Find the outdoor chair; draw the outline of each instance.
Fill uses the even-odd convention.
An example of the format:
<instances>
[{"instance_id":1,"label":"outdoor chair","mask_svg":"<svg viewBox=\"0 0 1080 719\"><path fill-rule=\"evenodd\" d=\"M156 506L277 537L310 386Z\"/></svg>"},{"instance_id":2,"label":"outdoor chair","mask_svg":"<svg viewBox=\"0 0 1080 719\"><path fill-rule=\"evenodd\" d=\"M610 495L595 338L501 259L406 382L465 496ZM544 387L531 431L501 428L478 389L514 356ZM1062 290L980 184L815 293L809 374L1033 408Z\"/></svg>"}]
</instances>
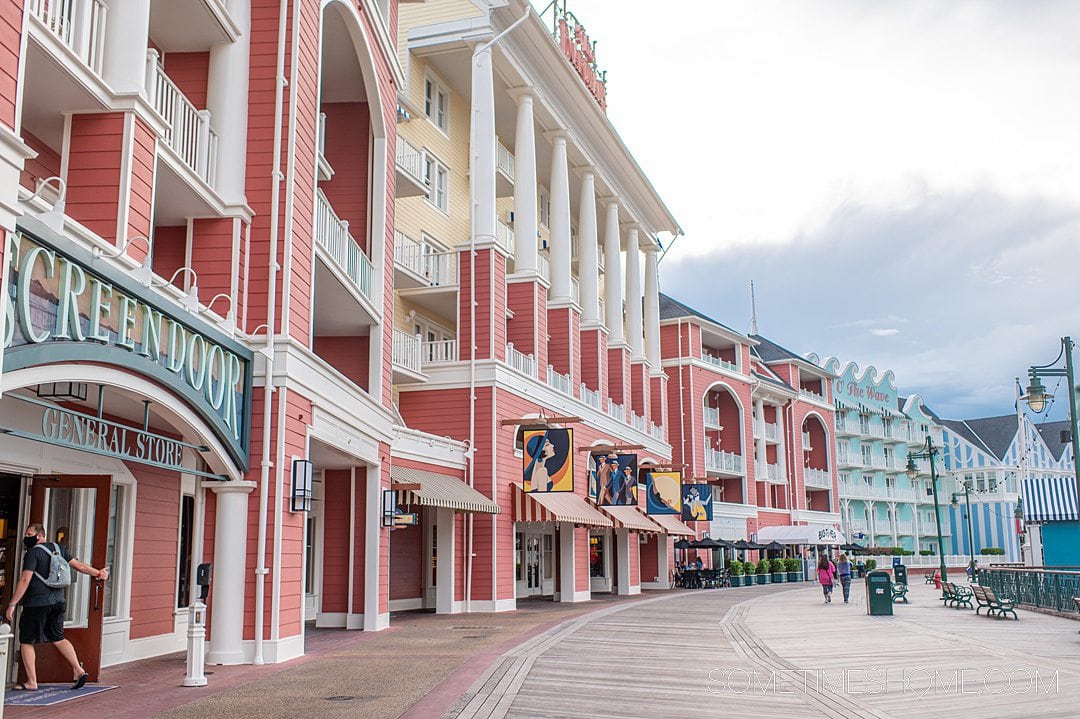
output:
<instances>
[{"instance_id":1,"label":"outdoor chair","mask_svg":"<svg viewBox=\"0 0 1080 719\"><path fill-rule=\"evenodd\" d=\"M986 586L984 589L987 599L991 606L988 609L988 617L991 612L999 619L1003 619L1006 614L1011 614L1015 620L1019 620L1015 609L1015 602L1010 598L999 598L993 590Z\"/></svg>"}]
</instances>

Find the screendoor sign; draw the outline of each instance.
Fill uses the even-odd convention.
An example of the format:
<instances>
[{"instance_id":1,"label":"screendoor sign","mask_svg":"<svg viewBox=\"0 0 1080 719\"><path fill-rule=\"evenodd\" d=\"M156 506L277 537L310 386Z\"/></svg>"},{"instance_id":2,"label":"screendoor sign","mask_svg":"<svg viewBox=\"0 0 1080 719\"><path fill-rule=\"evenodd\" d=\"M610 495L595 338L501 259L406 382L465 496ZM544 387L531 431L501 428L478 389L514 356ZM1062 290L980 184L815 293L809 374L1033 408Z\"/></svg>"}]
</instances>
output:
<instances>
[{"instance_id":1,"label":"screendoor sign","mask_svg":"<svg viewBox=\"0 0 1080 719\"><path fill-rule=\"evenodd\" d=\"M18 232L10 236L7 315L4 319L4 368L15 369L67 361L96 362L147 376L181 396L209 424L241 470L248 469L252 352L210 324L176 306L90 254L31 218L22 218Z\"/></svg>"}]
</instances>

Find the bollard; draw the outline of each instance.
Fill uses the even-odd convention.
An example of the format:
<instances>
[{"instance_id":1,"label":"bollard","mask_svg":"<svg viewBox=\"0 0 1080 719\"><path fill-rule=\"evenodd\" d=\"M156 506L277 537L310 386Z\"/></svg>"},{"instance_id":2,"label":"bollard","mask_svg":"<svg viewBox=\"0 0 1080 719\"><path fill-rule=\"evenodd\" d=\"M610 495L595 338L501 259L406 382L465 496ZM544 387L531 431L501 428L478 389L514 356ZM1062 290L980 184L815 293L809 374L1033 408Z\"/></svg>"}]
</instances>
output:
<instances>
[{"instance_id":1,"label":"bollard","mask_svg":"<svg viewBox=\"0 0 1080 719\"><path fill-rule=\"evenodd\" d=\"M198 687L207 685L207 680L204 672L205 664L205 621L206 605L201 601L197 601L189 607L189 621L187 635L188 642L187 649L187 673L182 685L186 687Z\"/></svg>"},{"instance_id":2,"label":"bollard","mask_svg":"<svg viewBox=\"0 0 1080 719\"><path fill-rule=\"evenodd\" d=\"M9 640L13 638L12 628L7 622L0 625L0 719L3 717L3 708L5 688L7 684L7 673L9 650Z\"/></svg>"}]
</instances>

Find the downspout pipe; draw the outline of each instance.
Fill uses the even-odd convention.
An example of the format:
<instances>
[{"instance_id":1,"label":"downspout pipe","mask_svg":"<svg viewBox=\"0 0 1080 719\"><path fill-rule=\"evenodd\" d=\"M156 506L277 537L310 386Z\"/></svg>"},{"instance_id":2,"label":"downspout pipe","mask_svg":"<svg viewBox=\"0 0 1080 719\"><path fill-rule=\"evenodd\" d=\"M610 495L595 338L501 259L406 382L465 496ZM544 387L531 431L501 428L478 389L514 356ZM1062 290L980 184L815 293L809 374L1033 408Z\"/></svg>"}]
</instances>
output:
<instances>
[{"instance_id":1,"label":"downspout pipe","mask_svg":"<svg viewBox=\"0 0 1080 719\"><path fill-rule=\"evenodd\" d=\"M263 645L265 601L266 557L268 499L271 463L271 447L272 399L275 391L273 374L276 310L279 294L277 284L280 267L278 260L280 191L284 176L280 169L284 88L287 83L285 76L285 46L289 0L280 0L276 66L273 155L271 179L272 185L270 220L270 248L268 268L268 300L266 330L266 368L264 384L262 451L260 466L259 509L256 574L254 664L264 665Z\"/></svg>"}]
</instances>

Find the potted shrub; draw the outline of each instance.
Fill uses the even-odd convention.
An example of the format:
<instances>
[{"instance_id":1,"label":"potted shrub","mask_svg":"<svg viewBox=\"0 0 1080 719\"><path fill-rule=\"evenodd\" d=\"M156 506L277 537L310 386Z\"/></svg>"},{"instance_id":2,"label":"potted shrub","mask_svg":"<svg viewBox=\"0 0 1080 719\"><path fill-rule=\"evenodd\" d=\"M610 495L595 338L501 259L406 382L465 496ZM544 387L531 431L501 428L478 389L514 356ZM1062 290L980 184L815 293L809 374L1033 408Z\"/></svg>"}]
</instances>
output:
<instances>
[{"instance_id":1,"label":"potted shrub","mask_svg":"<svg viewBox=\"0 0 1080 719\"><path fill-rule=\"evenodd\" d=\"M756 563L756 584L765 584L769 582L769 576L770 560L763 558Z\"/></svg>"},{"instance_id":2,"label":"potted shrub","mask_svg":"<svg viewBox=\"0 0 1080 719\"><path fill-rule=\"evenodd\" d=\"M924 550L920 550L919 552L920 556L934 556L935 553L933 549L926 549Z\"/></svg>"},{"instance_id":3,"label":"potted shrub","mask_svg":"<svg viewBox=\"0 0 1080 719\"><path fill-rule=\"evenodd\" d=\"M876 569L877 564L876 559L868 558L865 563L865 570L868 572Z\"/></svg>"},{"instance_id":4,"label":"potted shrub","mask_svg":"<svg viewBox=\"0 0 1080 719\"><path fill-rule=\"evenodd\" d=\"M771 581L774 583L783 583L786 579L786 560L782 558L778 558L770 560Z\"/></svg>"},{"instance_id":5,"label":"potted shrub","mask_svg":"<svg viewBox=\"0 0 1080 719\"><path fill-rule=\"evenodd\" d=\"M791 557L783 560L787 574L787 581L791 582L802 581L802 570L801 561L797 558Z\"/></svg>"},{"instance_id":6,"label":"potted shrub","mask_svg":"<svg viewBox=\"0 0 1080 719\"><path fill-rule=\"evenodd\" d=\"M727 564L730 578L731 586L736 587L743 586L744 577L742 576L744 567L743 562L737 560L733 560Z\"/></svg>"}]
</instances>

